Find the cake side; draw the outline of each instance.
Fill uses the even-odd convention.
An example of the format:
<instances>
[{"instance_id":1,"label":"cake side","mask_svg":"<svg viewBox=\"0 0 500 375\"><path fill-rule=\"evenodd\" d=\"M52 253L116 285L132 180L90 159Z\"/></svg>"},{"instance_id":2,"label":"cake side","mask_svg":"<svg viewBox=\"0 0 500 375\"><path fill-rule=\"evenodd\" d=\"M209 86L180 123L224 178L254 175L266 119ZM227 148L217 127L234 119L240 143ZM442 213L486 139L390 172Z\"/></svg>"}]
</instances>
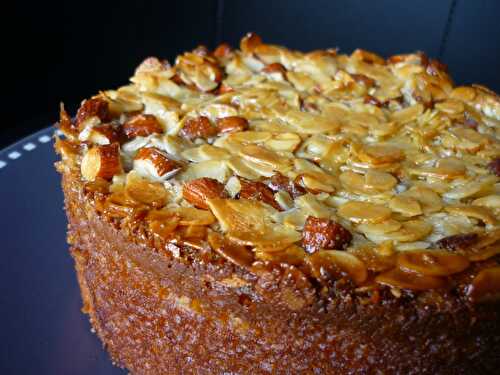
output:
<instances>
[{"instance_id":1,"label":"cake side","mask_svg":"<svg viewBox=\"0 0 500 375\"><path fill-rule=\"evenodd\" d=\"M232 263L216 261L205 262L189 257L174 258L168 253L132 238L96 212L81 181L69 172L63 174L63 187L69 219L69 236L84 301L85 311L115 362L138 374L186 373L290 373L356 373L384 369L384 373L429 374L493 373L498 363L497 353L500 348L498 304L481 305L471 308L452 295L438 297L430 293L419 301L391 298L380 304L358 304L357 297L348 293L335 299L321 300L304 285L298 287L295 282L278 282L284 275L270 272L256 278L255 274L236 272Z\"/></svg>"}]
</instances>

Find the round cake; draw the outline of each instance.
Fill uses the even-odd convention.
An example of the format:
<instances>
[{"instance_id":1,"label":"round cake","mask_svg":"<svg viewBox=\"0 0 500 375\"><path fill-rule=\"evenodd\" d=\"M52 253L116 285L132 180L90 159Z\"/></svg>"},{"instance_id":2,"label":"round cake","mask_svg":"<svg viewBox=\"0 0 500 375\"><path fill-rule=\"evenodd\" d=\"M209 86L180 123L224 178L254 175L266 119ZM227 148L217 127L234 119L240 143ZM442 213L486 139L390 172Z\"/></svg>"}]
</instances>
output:
<instances>
[{"instance_id":1,"label":"round cake","mask_svg":"<svg viewBox=\"0 0 500 375\"><path fill-rule=\"evenodd\" d=\"M265 43L253 32L242 38L239 50L224 44L211 51L202 45L177 57L174 64L150 56L137 68L128 85L101 93L83 102L73 118L62 108L55 148L62 158L55 166L61 174L68 222L68 238L83 299L83 310L116 364L138 374L494 374L500 366L500 97L478 85L455 87L443 64L420 53L383 57L360 49L347 56L332 48L304 53Z\"/></svg>"}]
</instances>

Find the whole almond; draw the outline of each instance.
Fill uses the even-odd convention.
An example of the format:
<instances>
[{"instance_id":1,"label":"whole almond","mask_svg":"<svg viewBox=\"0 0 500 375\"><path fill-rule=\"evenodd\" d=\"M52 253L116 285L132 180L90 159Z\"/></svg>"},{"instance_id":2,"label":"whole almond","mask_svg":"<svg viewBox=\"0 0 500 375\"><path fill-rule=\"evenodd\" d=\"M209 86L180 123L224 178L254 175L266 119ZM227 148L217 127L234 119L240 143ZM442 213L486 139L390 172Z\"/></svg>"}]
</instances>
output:
<instances>
[{"instance_id":1,"label":"whole almond","mask_svg":"<svg viewBox=\"0 0 500 375\"><path fill-rule=\"evenodd\" d=\"M196 207L204 209L208 209L209 208L206 202L207 199L216 198L223 198L227 197L227 193L224 189L224 185L218 181L214 179L210 178L200 178L185 183L183 186L183 198Z\"/></svg>"}]
</instances>

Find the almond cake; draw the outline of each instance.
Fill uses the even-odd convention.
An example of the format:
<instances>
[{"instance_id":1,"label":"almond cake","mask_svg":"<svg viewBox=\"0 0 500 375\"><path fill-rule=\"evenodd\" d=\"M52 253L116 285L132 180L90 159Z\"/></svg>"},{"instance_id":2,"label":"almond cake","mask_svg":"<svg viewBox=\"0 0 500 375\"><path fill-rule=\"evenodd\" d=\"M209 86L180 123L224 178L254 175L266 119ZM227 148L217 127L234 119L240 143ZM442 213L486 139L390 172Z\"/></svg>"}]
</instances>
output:
<instances>
[{"instance_id":1,"label":"almond cake","mask_svg":"<svg viewBox=\"0 0 500 375\"><path fill-rule=\"evenodd\" d=\"M348 56L331 49L303 53L263 42L256 34L248 33L237 50L224 43L212 51L202 46L178 56L173 65L154 57L147 58L136 70L129 85L105 91L83 102L73 118L61 107L59 128L64 135L54 143L61 160L55 165L61 174L68 220L68 238L83 298L83 309L115 363L136 374L368 374L493 374L500 365L500 98L483 86L454 86L443 64L420 53L397 55L386 59L360 48Z\"/></svg>"}]
</instances>

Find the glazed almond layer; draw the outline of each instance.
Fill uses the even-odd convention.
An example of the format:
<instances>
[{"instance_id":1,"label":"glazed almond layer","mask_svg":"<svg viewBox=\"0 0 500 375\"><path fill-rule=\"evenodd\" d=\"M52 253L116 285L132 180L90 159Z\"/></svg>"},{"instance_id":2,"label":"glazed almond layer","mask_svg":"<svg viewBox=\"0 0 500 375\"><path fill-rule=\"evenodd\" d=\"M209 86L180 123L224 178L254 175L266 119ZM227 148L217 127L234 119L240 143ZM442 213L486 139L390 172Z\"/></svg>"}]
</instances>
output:
<instances>
[{"instance_id":1,"label":"glazed almond layer","mask_svg":"<svg viewBox=\"0 0 500 375\"><path fill-rule=\"evenodd\" d=\"M74 122L62 108L60 127L67 138L57 143L66 168L78 172L90 191L98 191L95 209L125 227L142 222L143 228L169 251L169 244L184 245L211 251L246 269L255 269L275 262L295 267L308 278L328 289L338 282L375 294L390 288L394 295L432 289L453 290L472 303L496 300L500 293L499 159L500 102L497 95L480 86L455 87L442 64L419 53L384 58L360 49L349 55L338 54L336 49L304 53L265 43L253 33L243 37L239 51L223 45L212 52L202 46L178 56L174 65L151 56L137 68L128 86L106 91L82 103ZM485 277L493 284L486 288Z\"/></svg>"}]
</instances>

